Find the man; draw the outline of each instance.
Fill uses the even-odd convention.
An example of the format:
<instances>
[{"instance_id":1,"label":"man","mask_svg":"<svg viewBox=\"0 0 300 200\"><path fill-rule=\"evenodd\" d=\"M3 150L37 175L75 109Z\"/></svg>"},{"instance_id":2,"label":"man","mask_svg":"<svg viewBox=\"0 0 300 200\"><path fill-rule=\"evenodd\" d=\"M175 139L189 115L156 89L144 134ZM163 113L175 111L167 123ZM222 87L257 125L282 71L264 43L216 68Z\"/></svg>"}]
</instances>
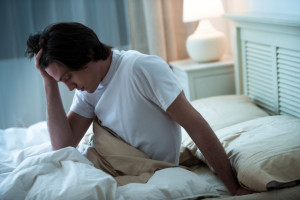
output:
<instances>
[{"instance_id":1,"label":"man","mask_svg":"<svg viewBox=\"0 0 300 200\"><path fill-rule=\"evenodd\" d=\"M123 140L147 154L150 158L178 164L181 135L179 125L183 126L212 167L233 195L247 194L250 192L240 187L233 173L228 159L222 146L207 122L191 105L186 99L180 85L165 62L160 58L156 56L145 55L135 51L121 51L113 50L99 41L95 33L90 29L79 23L59 23L48 26L43 32L30 36L27 42L28 47L26 53L31 59L35 54L36 67L43 78L47 102L47 120L52 146L54 150L70 146L76 147L92 122L94 117L98 117L102 124L117 133ZM74 98L69 114L65 114L59 92L58 81L64 82L70 90L77 89Z\"/></svg>"}]
</instances>

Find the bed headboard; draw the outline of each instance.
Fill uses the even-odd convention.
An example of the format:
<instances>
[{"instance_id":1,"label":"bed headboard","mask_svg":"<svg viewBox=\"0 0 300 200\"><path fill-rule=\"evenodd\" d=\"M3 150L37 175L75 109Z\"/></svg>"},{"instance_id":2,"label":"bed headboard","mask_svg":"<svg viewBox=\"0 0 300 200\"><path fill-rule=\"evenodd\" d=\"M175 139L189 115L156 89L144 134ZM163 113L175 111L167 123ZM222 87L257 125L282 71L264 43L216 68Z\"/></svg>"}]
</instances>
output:
<instances>
[{"instance_id":1,"label":"bed headboard","mask_svg":"<svg viewBox=\"0 0 300 200\"><path fill-rule=\"evenodd\" d=\"M300 118L300 16L286 16L253 14L235 15L228 14L223 17L230 19L233 23L234 29L234 36L235 72L236 94L244 94L248 96L258 105L271 114L288 114Z\"/></svg>"}]
</instances>

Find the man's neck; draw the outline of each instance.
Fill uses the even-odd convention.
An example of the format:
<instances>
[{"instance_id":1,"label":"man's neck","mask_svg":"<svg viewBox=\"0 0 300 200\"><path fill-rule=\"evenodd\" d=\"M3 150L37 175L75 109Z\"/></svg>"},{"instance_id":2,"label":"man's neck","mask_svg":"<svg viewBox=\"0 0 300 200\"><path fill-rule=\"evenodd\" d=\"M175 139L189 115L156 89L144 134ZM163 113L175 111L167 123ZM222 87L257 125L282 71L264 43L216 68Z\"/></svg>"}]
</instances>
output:
<instances>
[{"instance_id":1,"label":"man's neck","mask_svg":"<svg viewBox=\"0 0 300 200\"><path fill-rule=\"evenodd\" d=\"M97 61L99 62L98 68L99 66L99 74L101 75L99 84L103 79L104 79L108 72L112 63L112 59L113 51L111 51L110 54L106 60L101 60Z\"/></svg>"}]
</instances>

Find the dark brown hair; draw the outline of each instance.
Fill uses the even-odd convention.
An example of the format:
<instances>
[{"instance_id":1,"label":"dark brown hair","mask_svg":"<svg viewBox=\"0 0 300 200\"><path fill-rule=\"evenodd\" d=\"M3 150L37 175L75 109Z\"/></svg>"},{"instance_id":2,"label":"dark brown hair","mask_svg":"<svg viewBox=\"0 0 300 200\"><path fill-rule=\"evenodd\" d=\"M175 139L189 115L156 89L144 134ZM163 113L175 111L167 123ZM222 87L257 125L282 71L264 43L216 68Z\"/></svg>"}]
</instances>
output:
<instances>
[{"instance_id":1,"label":"dark brown hair","mask_svg":"<svg viewBox=\"0 0 300 200\"><path fill-rule=\"evenodd\" d=\"M27 49L25 55L31 58L38 53L40 49L43 49L43 53L40 60L40 63L43 68L46 68L50 63L55 62L60 62L68 68L73 71L79 70L85 65L92 60L103 60L107 59L110 54L111 49L112 48L102 43L101 43L97 36L92 29L87 27L82 24L73 22L66 22L62 23L58 23L52 24L46 27L44 31L35 33L30 35L27 41Z\"/></svg>"}]
</instances>

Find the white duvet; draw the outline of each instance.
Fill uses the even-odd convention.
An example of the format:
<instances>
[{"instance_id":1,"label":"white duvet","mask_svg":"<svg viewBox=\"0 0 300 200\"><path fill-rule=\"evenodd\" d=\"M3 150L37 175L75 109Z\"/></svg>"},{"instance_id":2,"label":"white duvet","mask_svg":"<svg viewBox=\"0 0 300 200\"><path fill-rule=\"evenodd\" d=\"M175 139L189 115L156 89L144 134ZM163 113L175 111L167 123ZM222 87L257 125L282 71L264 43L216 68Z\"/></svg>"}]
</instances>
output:
<instances>
[{"instance_id":1,"label":"white duvet","mask_svg":"<svg viewBox=\"0 0 300 200\"><path fill-rule=\"evenodd\" d=\"M93 166L91 162L85 157L75 148L69 147L52 152L45 121L26 128L12 128L4 130L0 130L0 185L0 199L7 199L11 200L16 199L182 199L212 196L219 196L217 192L215 183L218 179L211 181L212 177L208 177L204 178L199 174L180 168L170 168L156 172L147 184L132 183L124 186L118 187L116 181L109 175ZM220 190L226 190L221 187Z\"/></svg>"},{"instance_id":2,"label":"white duvet","mask_svg":"<svg viewBox=\"0 0 300 200\"><path fill-rule=\"evenodd\" d=\"M69 147L57 151L41 153L37 155L30 156L25 159L10 173L6 177L0 184L1 191L0 194L5 199L72 199L75 197L79 199L119 199L118 194L116 191L117 188L116 183L112 177L93 167L89 161L84 157L74 148ZM44 150L47 144L36 147ZM104 187L101 185L106 185L110 187Z\"/></svg>"}]
</instances>

